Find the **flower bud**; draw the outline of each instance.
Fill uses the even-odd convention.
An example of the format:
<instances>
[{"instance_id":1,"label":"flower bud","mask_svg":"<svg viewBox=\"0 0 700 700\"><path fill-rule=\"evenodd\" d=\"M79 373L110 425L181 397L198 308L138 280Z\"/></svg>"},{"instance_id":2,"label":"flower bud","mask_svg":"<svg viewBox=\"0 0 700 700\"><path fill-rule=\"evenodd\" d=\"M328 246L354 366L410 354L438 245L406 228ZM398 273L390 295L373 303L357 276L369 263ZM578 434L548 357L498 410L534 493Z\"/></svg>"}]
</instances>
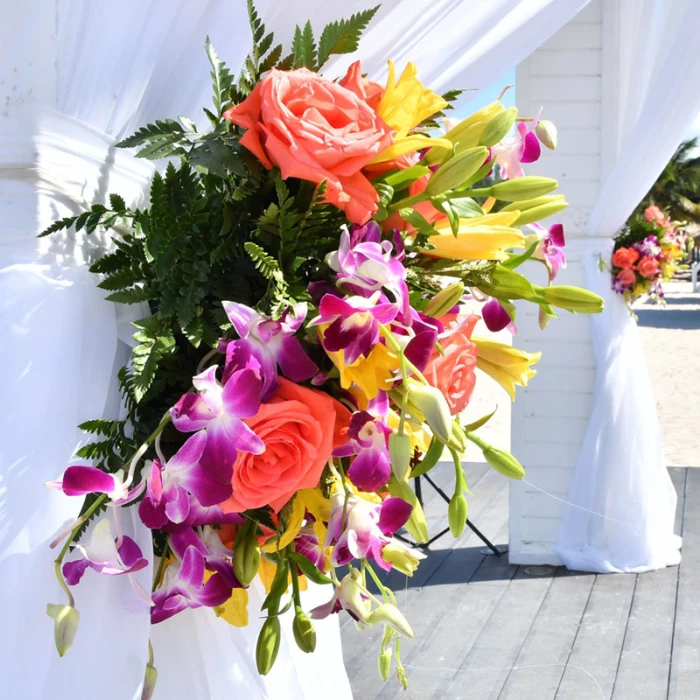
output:
<instances>
[{"instance_id":1,"label":"flower bud","mask_svg":"<svg viewBox=\"0 0 700 700\"><path fill-rule=\"evenodd\" d=\"M141 698L141 700L150 700L154 693L157 680L157 670L152 664L147 664L145 674Z\"/></svg>"},{"instance_id":2,"label":"flower bud","mask_svg":"<svg viewBox=\"0 0 700 700\"><path fill-rule=\"evenodd\" d=\"M449 442L452 432L452 419L447 401L442 393L436 388L429 385L420 383L414 380L408 380L408 399L410 403L416 406L435 435L444 442Z\"/></svg>"},{"instance_id":3,"label":"flower bud","mask_svg":"<svg viewBox=\"0 0 700 700\"><path fill-rule=\"evenodd\" d=\"M520 213L532 208L556 202L561 202L565 201L564 195L560 194L555 195L545 195L531 199L513 202L503 207L500 211L503 212L507 212L516 211Z\"/></svg>"},{"instance_id":4,"label":"flower bud","mask_svg":"<svg viewBox=\"0 0 700 700\"><path fill-rule=\"evenodd\" d=\"M293 634L298 647L305 653L313 653L316 647L316 634L314 626L311 620L306 613L299 609L296 613L293 623Z\"/></svg>"},{"instance_id":5,"label":"flower bud","mask_svg":"<svg viewBox=\"0 0 700 700\"><path fill-rule=\"evenodd\" d=\"M414 634L408 622L396 606L390 603L382 603L368 615L366 622L371 625L378 624L385 624L406 637L413 638Z\"/></svg>"},{"instance_id":6,"label":"flower bud","mask_svg":"<svg viewBox=\"0 0 700 700\"><path fill-rule=\"evenodd\" d=\"M494 117L487 123L478 144L489 147L497 144L508 134L514 123L518 113L517 107L510 107Z\"/></svg>"},{"instance_id":7,"label":"flower bud","mask_svg":"<svg viewBox=\"0 0 700 700\"><path fill-rule=\"evenodd\" d=\"M489 193L492 196L500 200L515 202L517 201L526 200L544 195L553 190L558 186L558 182L554 179L537 176L525 176L502 182L492 186Z\"/></svg>"},{"instance_id":8,"label":"flower bud","mask_svg":"<svg viewBox=\"0 0 700 700\"><path fill-rule=\"evenodd\" d=\"M517 227L542 220L559 212L568 207L568 203L564 200L560 200L533 207L521 213L512 225Z\"/></svg>"},{"instance_id":9,"label":"flower bud","mask_svg":"<svg viewBox=\"0 0 700 700\"><path fill-rule=\"evenodd\" d=\"M256 651L256 663L258 671L262 676L267 675L272 668L278 654L281 640L281 627L278 617L268 617L264 622L257 640Z\"/></svg>"},{"instance_id":10,"label":"flower bud","mask_svg":"<svg viewBox=\"0 0 700 700\"><path fill-rule=\"evenodd\" d=\"M391 648L387 648L382 651L379 655L378 660L378 666L380 675L382 680L386 682L389 678L391 672L391 668L392 652Z\"/></svg>"},{"instance_id":11,"label":"flower bud","mask_svg":"<svg viewBox=\"0 0 700 700\"><path fill-rule=\"evenodd\" d=\"M397 678L404 690L408 690L408 683L404 667L401 665L397 665L396 672Z\"/></svg>"},{"instance_id":12,"label":"flower bud","mask_svg":"<svg viewBox=\"0 0 700 700\"><path fill-rule=\"evenodd\" d=\"M541 143L551 150L555 150L557 146L557 130L555 125L549 120L540 120L535 127L535 133Z\"/></svg>"},{"instance_id":13,"label":"flower bud","mask_svg":"<svg viewBox=\"0 0 700 700\"><path fill-rule=\"evenodd\" d=\"M470 148L455 156L439 167L429 180L425 190L425 195L431 197L457 188L469 179L483 165L489 154L487 148L483 147Z\"/></svg>"},{"instance_id":14,"label":"flower bud","mask_svg":"<svg viewBox=\"0 0 700 700\"><path fill-rule=\"evenodd\" d=\"M450 439L447 444L450 449L454 449L460 455L465 452L467 445L466 437L462 428L458 420L454 420L452 426L452 434Z\"/></svg>"},{"instance_id":15,"label":"flower bud","mask_svg":"<svg viewBox=\"0 0 700 700\"><path fill-rule=\"evenodd\" d=\"M442 316L452 309L461 299L464 294L465 288L463 282L457 282L446 287L436 294L428 303L423 311L424 314L431 317L438 318Z\"/></svg>"},{"instance_id":16,"label":"flower bud","mask_svg":"<svg viewBox=\"0 0 700 700\"><path fill-rule=\"evenodd\" d=\"M408 477L412 453L411 438L406 434L401 434L394 431L389 437L389 451L392 470L395 477L400 481L405 482Z\"/></svg>"},{"instance_id":17,"label":"flower bud","mask_svg":"<svg viewBox=\"0 0 700 700\"><path fill-rule=\"evenodd\" d=\"M258 573L261 561L261 555L260 550L254 530L248 531L246 530L237 537L234 545L233 566L235 575L242 586L248 587Z\"/></svg>"},{"instance_id":18,"label":"flower bud","mask_svg":"<svg viewBox=\"0 0 700 700\"><path fill-rule=\"evenodd\" d=\"M490 445L483 445L482 450L483 454L488 464L495 470L507 477L518 480L523 479L525 474L524 469L517 459L513 455L508 452L501 450Z\"/></svg>"},{"instance_id":19,"label":"flower bud","mask_svg":"<svg viewBox=\"0 0 700 700\"><path fill-rule=\"evenodd\" d=\"M542 291L542 295L547 302L553 306L559 307L575 313L594 314L603 312L604 306L604 302L598 295L586 289L571 286L560 285L547 287Z\"/></svg>"},{"instance_id":20,"label":"flower bud","mask_svg":"<svg viewBox=\"0 0 700 700\"><path fill-rule=\"evenodd\" d=\"M417 569L421 560L426 556L416 550L409 549L395 542L391 541L382 547L381 557L384 561L392 564L395 569L407 576L412 576Z\"/></svg>"},{"instance_id":21,"label":"flower bud","mask_svg":"<svg viewBox=\"0 0 700 700\"><path fill-rule=\"evenodd\" d=\"M448 505L448 523L451 533L455 539L461 536L466 524L468 510L468 506L466 498L459 487L458 490L453 496Z\"/></svg>"},{"instance_id":22,"label":"flower bud","mask_svg":"<svg viewBox=\"0 0 700 700\"><path fill-rule=\"evenodd\" d=\"M76 634L79 622L79 613L76 609L69 605L47 604L47 615L52 618L55 622L54 632L55 636L55 643L59 656L63 657L71 647Z\"/></svg>"}]
</instances>

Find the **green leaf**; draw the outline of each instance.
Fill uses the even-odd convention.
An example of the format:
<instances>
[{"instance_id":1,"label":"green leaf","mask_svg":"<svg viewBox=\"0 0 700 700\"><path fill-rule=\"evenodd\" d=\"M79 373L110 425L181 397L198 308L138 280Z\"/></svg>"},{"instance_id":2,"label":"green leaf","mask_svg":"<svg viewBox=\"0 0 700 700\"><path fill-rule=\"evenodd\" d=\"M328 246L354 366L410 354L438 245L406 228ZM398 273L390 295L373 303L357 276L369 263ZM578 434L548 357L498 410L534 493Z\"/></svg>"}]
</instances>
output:
<instances>
[{"instance_id":1,"label":"green leaf","mask_svg":"<svg viewBox=\"0 0 700 700\"><path fill-rule=\"evenodd\" d=\"M139 344L132 349L133 379L133 389L135 400L140 403L150 387L156 375L161 360L168 355L172 354L176 349L175 339L171 328L157 316L153 316L132 323L139 331L132 336Z\"/></svg>"},{"instance_id":2,"label":"green leaf","mask_svg":"<svg viewBox=\"0 0 700 700\"><path fill-rule=\"evenodd\" d=\"M411 471L410 476L412 478L418 477L423 475L430 471L438 462L444 450L445 445L435 437L433 437L427 452L425 454L422 461Z\"/></svg>"},{"instance_id":3,"label":"green leaf","mask_svg":"<svg viewBox=\"0 0 700 700\"><path fill-rule=\"evenodd\" d=\"M507 260L501 263L502 266L509 269L514 270L532 257L537 249L539 242L536 241L524 252L520 254L511 254Z\"/></svg>"},{"instance_id":4,"label":"green leaf","mask_svg":"<svg viewBox=\"0 0 700 700\"><path fill-rule=\"evenodd\" d=\"M470 218L484 216L484 211L471 197L450 197L449 200L451 203L454 210L460 218Z\"/></svg>"},{"instance_id":5,"label":"green leaf","mask_svg":"<svg viewBox=\"0 0 700 700\"><path fill-rule=\"evenodd\" d=\"M244 175L246 171L245 167L239 156L236 141L227 142L211 139L213 140L204 140L191 151L188 157L189 163L193 166L216 175L222 178L226 178L230 172L239 175Z\"/></svg>"},{"instance_id":6,"label":"green leaf","mask_svg":"<svg viewBox=\"0 0 700 700\"><path fill-rule=\"evenodd\" d=\"M37 237L44 237L56 232L72 228L75 224L79 216L72 216L63 218L55 222L41 232Z\"/></svg>"},{"instance_id":7,"label":"green leaf","mask_svg":"<svg viewBox=\"0 0 700 700\"><path fill-rule=\"evenodd\" d=\"M313 35L313 31L310 21L307 22L303 29L297 25L292 44L292 51L294 58L294 67L297 68L305 67L311 70L316 70L317 51Z\"/></svg>"},{"instance_id":8,"label":"green leaf","mask_svg":"<svg viewBox=\"0 0 700 700\"><path fill-rule=\"evenodd\" d=\"M127 208L125 202L123 198L117 194L110 194L109 196L110 206L111 210L117 212L124 212Z\"/></svg>"},{"instance_id":9,"label":"green leaf","mask_svg":"<svg viewBox=\"0 0 700 700\"><path fill-rule=\"evenodd\" d=\"M258 72L261 74L276 66L280 60L283 50L282 44L277 44L271 51L262 61L259 66Z\"/></svg>"},{"instance_id":10,"label":"green leaf","mask_svg":"<svg viewBox=\"0 0 700 700\"><path fill-rule=\"evenodd\" d=\"M380 7L377 6L352 15L349 19L340 20L329 23L322 32L319 42L317 69L324 65L330 55L351 53L357 50L362 33Z\"/></svg>"},{"instance_id":11,"label":"green leaf","mask_svg":"<svg viewBox=\"0 0 700 700\"><path fill-rule=\"evenodd\" d=\"M494 415L498 409L496 407L491 413L484 416L477 420L472 423L468 424L464 430L467 432L473 432L477 430L487 423Z\"/></svg>"},{"instance_id":12,"label":"green leaf","mask_svg":"<svg viewBox=\"0 0 700 700\"><path fill-rule=\"evenodd\" d=\"M227 102L229 91L233 83L234 79L231 72L215 50L208 36L205 41L205 49L212 68L211 72L211 76L213 88L213 103L216 115L220 117ZM249 12L252 4L249 1Z\"/></svg>"},{"instance_id":13,"label":"green leaf","mask_svg":"<svg viewBox=\"0 0 700 700\"><path fill-rule=\"evenodd\" d=\"M296 563L306 577L313 582L317 584L333 584L332 580L317 569L307 557L298 553L290 552L288 555L289 559Z\"/></svg>"},{"instance_id":14,"label":"green leaf","mask_svg":"<svg viewBox=\"0 0 700 700\"><path fill-rule=\"evenodd\" d=\"M400 210L401 218L419 231L419 233L426 235L426 236L439 235L438 232L420 213L413 209L405 208Z\"/></svg>"},{"instance_id":15,"label":"green leaf","mask_svg":"<svg viewBox=\"0 0 700 700\"><path fill-rule=\"evenodd\" d=\"M132 148L146 143L165 142L171 143L180 140L184 133L183 127L176 121L172 119L158 120L141 128L131 136L124 139L116 144L117 147L124 148Z\"/></svg>"},{"instance_id":16,"label":"green leaf","mask_svg":"<svg viewBox=\"0 0 700 700\"><path fill-rule=\"evenodd\" d=\"M430 172L428 167L420 165L415 165L396 172L383 178L384 182L392 187L397 191L404 189L414 182Z\"/></svg>"},{"instance_id":17,"label":"green leaf","mask_svg":"<svg viewBox=\"0 0 700 700\"><path fill-rule=\"evenodd\" d=\"M159 298L155 291L147 287L136 287L131 289L117 291L107 296L105 300L126 305L140 303Z\"/></svg>"}]
</instances>

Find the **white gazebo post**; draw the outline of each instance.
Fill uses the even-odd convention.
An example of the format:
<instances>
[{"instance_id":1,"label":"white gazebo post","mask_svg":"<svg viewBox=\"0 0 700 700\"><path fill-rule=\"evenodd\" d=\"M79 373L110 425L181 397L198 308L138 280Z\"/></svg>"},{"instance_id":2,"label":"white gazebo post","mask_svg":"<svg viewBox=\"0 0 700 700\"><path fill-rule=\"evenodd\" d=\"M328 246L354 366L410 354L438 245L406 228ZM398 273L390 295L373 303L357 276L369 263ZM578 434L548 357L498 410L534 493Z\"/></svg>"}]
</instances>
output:
<instances>
[{"instance_id":1,"label":"white gazebo post","mask_svg":"<svg viewBox=\"0 0 700 700\"><path fill-rule=\"evenodd\" d=\"M581 256L585 223L598 196L603 176L610 164L610 155L616 152L617 52L616 0L595 0L539 49L518 66L516 80L516 101L522 115L536 115L541 107L543 117L557 124L560 144L555 152L544 149L541 161L527 166L527 174L557 177L570 208L544 223L563 222L567 239L568 268L560 272L555 283L585 286ZM526 467L526 483L512 482L510 496L510 562L521 564L561 564L555 548L559 530L562 502L566 500L576 462L587 427L596 372L588 318L564 312L543 331L539 329L537 310L522 306L517 321L519 332L513 343L524 350L541 350L544 356L536 367L538 374L529 387L520 390L512 412L512 449ZM533 263L528 275L543 284L547 275L542 267Z\"/></svg>"}]
</instances>

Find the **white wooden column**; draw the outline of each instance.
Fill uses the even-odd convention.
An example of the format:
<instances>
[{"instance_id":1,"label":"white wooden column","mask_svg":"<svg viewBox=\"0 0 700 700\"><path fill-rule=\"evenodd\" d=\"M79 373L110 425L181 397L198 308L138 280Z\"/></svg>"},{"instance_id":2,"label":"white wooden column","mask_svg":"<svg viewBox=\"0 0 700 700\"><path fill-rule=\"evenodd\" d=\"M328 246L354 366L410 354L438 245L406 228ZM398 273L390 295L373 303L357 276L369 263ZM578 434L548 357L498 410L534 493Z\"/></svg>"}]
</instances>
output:
<instances>
[{"instance_id":1,"label":"white wooden column","mask_svg":"<svg viewBox=\"0 0 700 700\"><path fill-rule=\"evenodd\" d=\"M616 123L616 0L594 0L580 14L518 67L516 78L516 101L521 113L534 117L542 107L542 117L553 121L559 129L559 145L555 152L544 149L540 162L526 166L526 174L555 176L571 207L543 223L550 224L560 220L566 229L568 267L557 276L556 284L585 285L576 240L583 236L585 223L596 200L616 135L607 125ZM527 389L520 389L512 412L511 447L526 468L526 483L512 482L510 496L510 562L524 564L561 564L554 550L559 528L562 500L566 500L577 457L587 426L595 374L595 366L588 319L564 312L543 331L539 328L536 308L520 307L517 322L520 334L514 344L528 351L541 350L544 356L536 367L538 373ZM531 263L527 274L544 284L547 275L542 266Z\"/></svg>"}]
</instances>

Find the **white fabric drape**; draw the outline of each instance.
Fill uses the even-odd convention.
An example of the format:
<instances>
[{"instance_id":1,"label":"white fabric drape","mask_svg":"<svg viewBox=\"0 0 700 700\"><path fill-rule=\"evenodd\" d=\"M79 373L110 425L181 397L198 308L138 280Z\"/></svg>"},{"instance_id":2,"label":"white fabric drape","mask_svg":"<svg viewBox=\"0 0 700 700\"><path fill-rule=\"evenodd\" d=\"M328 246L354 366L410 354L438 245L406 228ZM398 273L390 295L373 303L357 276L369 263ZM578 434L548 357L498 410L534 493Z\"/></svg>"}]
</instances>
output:
<instances>
[{"instance_id":1,"label":"white fabric drape","mask_svg":"<svg viewBox=\"0 0 700 700\"><path fill-rule=\"evenodd\" d=\"M592 337L598 370L589 426L581 449L569 497L571 504L564 512L557 551L570 569L606 572L650 570L680 562L680 539L673 535L676 495L666 468L655 404L636 326L619 295L611 292L609 272L599 273L596 256L586 256L587 285L606 299L606 312L591 318ZM618 0L619 51L619 110L617 129L619 147L615 163L605 181L586 227L589 236L613 237L658 176L700 110L700 52L691 48L695 29L700 21L700 5L694 0ZM611 247L603 257L608 262Z\"/></svg>"}]
</instances>

